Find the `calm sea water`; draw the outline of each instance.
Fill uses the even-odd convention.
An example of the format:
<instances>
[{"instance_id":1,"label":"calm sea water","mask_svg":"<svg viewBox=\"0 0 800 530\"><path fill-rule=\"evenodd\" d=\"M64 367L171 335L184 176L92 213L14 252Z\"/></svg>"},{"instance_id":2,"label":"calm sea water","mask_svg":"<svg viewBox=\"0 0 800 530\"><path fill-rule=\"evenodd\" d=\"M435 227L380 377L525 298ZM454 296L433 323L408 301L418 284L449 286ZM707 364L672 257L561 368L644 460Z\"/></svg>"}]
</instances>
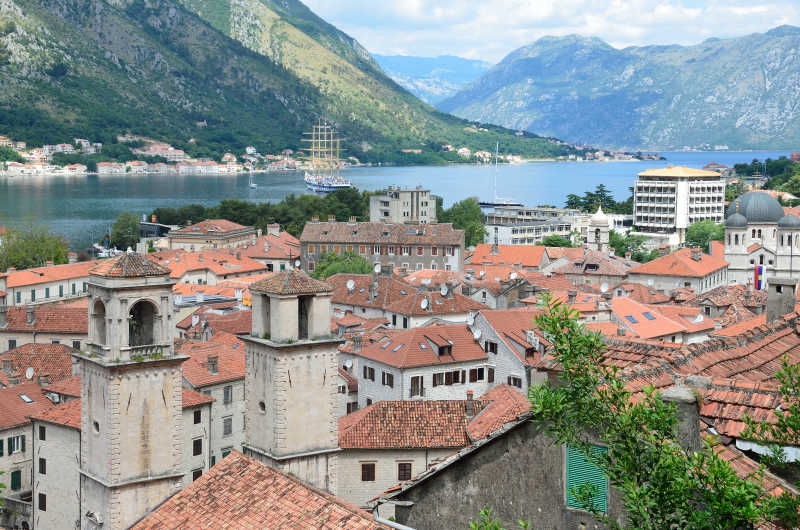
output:
<instances>
[{"instance_id":1,"label":"calm sea water","mask_svg":"<svg viewBox=\"0 0 800 530\"><path fill-rule=\"evenodd\" d=\"M107 231L120 211L126 210L147 215L156 207L173 207L194 203L212 205L227 197L257 201L278 201L290 193L306 193L301 174L297 171L256 175L257 190L249 189L247 176L164 176L0 177L0 226L38 222L66 235L74 249L84 248ZM379 167L350 169L344 173L358 188L373 190L392 185L407 187L423 185L444 198L447 205L467 197L493 198L495 174L497 174L497 196L516 199L526 205L552 204L562 206L568 193L581 194L603 182L619 200L625 199L637 173L645 169L671 164L699 167L713 161L727 165L759 159L788 156L788 152L676 152L663 154L668 162L635 162L535 163L497 167L466 165L438 167Z\"/></svg>"}]
</instances>

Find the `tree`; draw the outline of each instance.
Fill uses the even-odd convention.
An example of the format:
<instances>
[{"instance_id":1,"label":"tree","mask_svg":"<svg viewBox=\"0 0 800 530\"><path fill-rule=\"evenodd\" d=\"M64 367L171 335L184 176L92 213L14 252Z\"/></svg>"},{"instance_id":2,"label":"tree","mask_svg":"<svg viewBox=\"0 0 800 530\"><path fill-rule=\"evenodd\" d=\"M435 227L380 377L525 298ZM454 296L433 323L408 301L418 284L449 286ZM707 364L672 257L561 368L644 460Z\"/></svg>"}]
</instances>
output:
<instances>
[{"instance_id":1,"label":"tree","mask_svg":"<svg viewBox=\"0 0 800 530\"><path fill-rule=\"evenodd\" d=\"M691 224L687 229L686 234L686 242L687 246L696 247L707 250L710 241L721 241L724 237L724 226L711 220L702 220Z\"/></svg>"},{"instance_id":2,"label":"tree","mask_svg":"<svg viewBox=\"0 0 800 530\"><path fill-rule=\"evenodd\" d=\"M678 442L675 406L661 399L652 386L646 388L643 395L634 400L617 368L605 362L605 347L601 334L588 331L577 319L577 312L547 296L547 311L536 318L536 324L552 346L550 355L562 369L558 383L530 387L529 394L534 419L556 444L567 444L578 449L584 457L598 467L621 496L628 527L646 530L668 528L714 529L719 528L752 528L797 513L797 498L784 496L776 499L754 481L740 478L713 449L712 442L707 440L699 451L683 448ZM589 483L571 490L579 503L610 527L620 526L598 510L593 500L597 492ZM595 451L588 436L590 431L607 450L603 452Z\"/></svg>"},{"instance_id":3,"label":"tree","mask_svg":"<svg viewBox=\"0 0 800 530\"><path fill-rule=\"evenodd\" d=\"M437 200L437 221L443 223L452 223L455 229L461 229L465 231L465 244L467 247L474 246L483 242L486 235L486 230L484 225L485 217L481 209L478 201L474 198L468 198L452 205L449 209L445 210L441 209L441 205Z\"/></svg>"},{"instance_id":4,"label":"tree","mask_svg":"<svg viewBox=\"0 0 800 530\"><path fill-rule=\"evenodd\" d=\"M367 274L373 272L373 265L364 258L352 252L346 252L342 255L331 253L325 254L319 262L317 262L313 275L315 278L324 279L338 273Z\"/></svg>"},{"instance_id":5,"label":"tree","mask_svg":"<svg viewBox=\"0 0 800 530\"><path fill-rule=\"evenodd\" d=\"M24 162L24 159L14 150L8 147L0 146L0 162L8 161L13 162Z\"/></svg>"},{"instance_id":6,"label":"tree","mask_svg":"<svg viewBox=\"0 0 800 530\"><path fill-rule=\"evenodd\" d=\"M502 522L499 518L495 517L493 509L491 507L482 509L479 513L479 519L476 521L471 521L469 524L470 530L505 530ZM521 520L517 522L518 526L521 530L526 530L530 528L530 523Z\"/></svg>"},{"instance_id":7,"label":"tree","mask_svg":"<svg viewBox=\"0 0 800 530\"><path fill-rule=\"evenodd\" d=\"M110 244L119 249L124 250L130 247L134 249L140 238L140 229L138 217L134 214L127 211L122 211L115 222L113 223L110 238Z\"/></svg>"},{"instance_id":8,"label":"tree","mask_svg":"<svg viewBox=\"0 0 800 530\"><path fill-rule=\"evenodd\" d=\"M60 235L52 233L47 229L36 225L23 228L9 228L3 239L3 243L0 247L0 271L5 271L10 267L21 269L44 266L51 260L56 264L62 264L67 262L68 242Z\"/></svg>"},{"instance_id":9,"label":"tree","mask_svg":"<svg viewBox=\"0 0 800 530\"><path fill-rule=\"evenodd\" d=\"M536 245L551 247L573 247L573 246L570 240L564 237L557 235L551 235L546 237L539 243Z\"/></svg>"},{"instance_id":10,"label":"tree","mask_svg":"<svg viewBox=\"0 0 800 530\"><path fill-rule=\"evenodd\" d=\"M644 263L652 260L658 257L658 251L654 249L650 251L644 248L644 244L647 240L647 236L641 236L628 234L624 236L613 230L609 231L609 244L610 248L614 249L616 255L621 256L630 251L632 260L640 263Z\"/></svg>"}]
</instances>

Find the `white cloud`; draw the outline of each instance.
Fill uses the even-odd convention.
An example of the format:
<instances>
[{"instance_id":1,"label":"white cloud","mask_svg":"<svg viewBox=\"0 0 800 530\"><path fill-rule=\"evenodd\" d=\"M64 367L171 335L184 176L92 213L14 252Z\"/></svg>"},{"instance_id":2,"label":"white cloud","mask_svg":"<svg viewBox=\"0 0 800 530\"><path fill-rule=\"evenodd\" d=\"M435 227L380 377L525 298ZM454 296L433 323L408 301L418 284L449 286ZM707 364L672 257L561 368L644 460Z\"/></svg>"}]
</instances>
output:
<instances>
[{"instance_id":1,"label":"white cloud","mask_svg":"<svg viewBox=\"0 0 800 530\"><path fill-rule=\"evenodd\" d=\"M402 54L424 56L450 54L496 62L513 50L546 35L561 36L574 33L598 37L617 47L653 44L694 44L712 36L723 38L764 31L781 24L800 24L800 8L795 0L775 0L766 3L735 0L393 0L305 0L306 4L319 15L357 39L372 52L384 54Z\"/></svg>"}]
</instances>

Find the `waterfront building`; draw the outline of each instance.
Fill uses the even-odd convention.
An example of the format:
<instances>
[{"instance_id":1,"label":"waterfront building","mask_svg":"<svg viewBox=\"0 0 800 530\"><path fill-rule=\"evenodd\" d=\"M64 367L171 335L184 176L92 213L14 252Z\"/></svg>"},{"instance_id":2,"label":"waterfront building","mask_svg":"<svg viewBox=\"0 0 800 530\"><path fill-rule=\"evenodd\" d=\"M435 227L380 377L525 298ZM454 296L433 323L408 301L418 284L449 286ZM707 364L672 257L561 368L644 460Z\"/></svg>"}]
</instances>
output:
<instances>
[{"instance_id":1,"label":"waterfront building","mask_svg":"<svg viewBox=\"0 0 800 530\"><path fill-rule=\"evenodd\" d=\"M254 227L244 226L225 219L209 219L175 230L171 230L167 235L169 249L183 249L191 252L202 250L229 248L235 248L254 241L260 235Z\"/></svg>"},{"instance_id":2,"label":"waterfront building","mask_svg":"<svg viewBox=\"0 0 800 530\"><path fill-rule=\"evenodd\" d=\"M495 206L494 211L487 214L487 224L491 225L496 224L514 224L535 221L545 220L551 218L559 218L586 215L578 209L562 208L546 206L529 207L521 206Z\"/></svg>"},{"instance_id":3,"label":"waterfront building","mask_svg":"<svg viewBox=\"0 0 800 530\"><path fill-rule=\"evenodd\" d=\"M6 304L10 306L30 305L48 303L86 296L88 278L90 269L97 265L99 261L89 261L58 265L48 264L48 266L21 270L11 267L5 273L0 273L0 292L5 292Z\"/></svg>"},{"instance_id":4,"label":"waterfront building","mask_svg":"<svg viewBox=\"0 0 800 530\"><path fill-rule=\"evenodd\" d=\"M396 186L391 186L379 195L371 195L370 200L370 222L382 222L412 224L428 223L433 224L437 223L436 214L436 200L430 191L419 186L414 189L402 189Z\"/></svg>"},{"instance_id":5,"label":"waterfront building","mask_svg":"<svg viewBox=\"0 0 800 530\"><path fill-rule=\"evenodd\" d=\"M787 278L796 277L800 271L800 217L792 213L785 213L778 200L765 192L755 191L742 195L731 203L728 208L725 228L724 257L729 264L729 282L748 285L754 284L754 271L756 266L763 267L763 281L760 288L765 288L771 278Z\"/></svg>"},{"instance_id":6,"label":"waterfront building","mask_svg":"<svg viewBox=\"0 0 800 530\"><path fill-rule=\"evenodd\" d=\"M708 220L720 223L724 220L725 190L725 181L721 174L715 171L700 170L681 166L669 166L661 169L650 169L639 173L634 189L634 234L647 236L653 246L663 245L676 246L684 243L688 226L697 221Z\"/></svg>"},{"instance_id":7,"label":"waterfront building","mask_svg":"<svg viewBox=\"0 0 800 530\"><path fill-rule=\"evenodd\" d=\"M356 222L354 217L347 222L336 222L335 217L330 216L328 222L320 222L316 217L306 224L300 239L302 254L301 261L303 270L314 271L317 263L328 253L342 254L352 252L363 257L371 262L392 267L400 267L411 270L420 270L425 268L462 271L464 256L464 231L454 229L451 223L423 224L412 226L396 223Z\"/></svg>"}]
</instances>

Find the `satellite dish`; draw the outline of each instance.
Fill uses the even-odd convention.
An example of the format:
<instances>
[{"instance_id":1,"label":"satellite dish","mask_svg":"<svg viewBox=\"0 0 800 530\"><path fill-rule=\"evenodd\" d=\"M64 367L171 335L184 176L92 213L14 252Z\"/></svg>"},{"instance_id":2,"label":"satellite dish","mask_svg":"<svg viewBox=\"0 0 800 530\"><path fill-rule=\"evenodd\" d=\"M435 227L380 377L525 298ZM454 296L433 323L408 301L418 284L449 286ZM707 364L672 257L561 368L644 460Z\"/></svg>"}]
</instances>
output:
<instances>
[{"instance_id":1,"label":"satellite dish","mask_svg":"<svg viewBox=\"0 0 800 530\"><path fill-rule=\"evenodd\" d=\"M26 379L30 380L33 378L34 374L34 370L32 367L28 367L25 372L25 375Z\"/></svg>"},{"instance_id":2,"label":"satellite dish","mask_svg":"<svg viewBox=\"0 0 800 530\"><path fill-rule=\"evenodd\" d=\"M429 278L425 278L421 279L421 284L426 286L430 285L431 281L431 279Z\"/></svg>"},{"instance_id":3,"label":"satellite dish","mask_svg":"<svg viewBox=\"0 0 800 530\"><path fill-rule=\"evenodd\" d=\"M353 365L353 361L349 359L344 362L344 367L349 370Z\"/></svg>"},{"instance_id":4,"label":"satellite dish","mask_svg":"<svg viewBox=\"0 0 800 530\"><path fill-rule=\"evenodd\" d=\"M512 272L509 277L511 281L512 280L516 280L518 275L517 274L516 272Z\"/></svg>"},{"instance_id":5,"label":"satellite dish","mask_svg":"<svg viewBox=\"0 0 800 530\"><path fill-rule=\"evenodd\" d=\"M427 298L423 298L425 299L422 299L421 304L420 303L422 309L425 310L426 310L428 306L428 302Z\"/></svg>"},{"instance_id":6,"label":"satellite dish","mask_svg":"<svg viewBox=\"0 0 800 530\"><path fill-rule=\"evenodd\" d=\"M482 334L481 330L480 329L476 329L473 333L473 337L475 341L478 341L480 338Z\"/></svg>"},{"instance_id":7,"label":"satellite dish","mask_svg":"<svg viewBox=\"0 0 800 530\"><path fill-rule=\"evenodd\" d=\"M649 286L652 286L654 282L652 278L647 280L649 281L647 282Z\"/></svg>"},{"instance_id":8,"label":"satellite dish","mask_svg":"<svg viewBox=\"0 0 800 530\"><path fill-rule=\"evenodd\" d=\"M704 318L702 314L698 314L693 321L693 323L698 324L703 322L704 320Z\"/></svg>"},{"instance_id":9,"label":"satellite dish","mask_svg":"<svg viewBox=\"0 0 800 530\"><path fill-rule=\"evenodd\" d=\"M381 272L381 265L380 263L376 263L374 266L373 271L377 274Z\"/></svg>"},{"instance_id":10,"label":"satellite dish","mask_svg":"<svg viewBox=\"0 0 800 530\"><path fill-rule=\"evenodd\" d=\"M447 295L448 291L448 287L444 284L443 284L440 289L440 293L443 297Z\"/></svg>"},{"instance_id":11,"label":"satellite dish","mask_svg":"<svg viewBox=\"0 0 800 530\"><path fill-rule=\"evenodd\" d=\"M301 264L301 261L298 259L297 261L296 259L294 263L296 268L300 268Z\"/></svg>"},{"instance_id":12,"label":"satellite dish","mask_svg":"<svg viewBox=\"0 0 800 530\"><path fill-rule=\"evenodd\" d=\"M352 292L354 290L355 284L354 280L350 279L346 282L346 286L348 290L348 291Z\"/></svg>"},{"instance_id":13,"label":"satellite dish","mask_svg":"<svg viewBox=\"0 0 800 530\"><path fill-rule=\"evenodd\" d=\"M601 292L603 293L607 292L608 288L608 284L604 282L604 283L601 284Z\"/></svg>"},{"instance_id":14,"label":"satellite dish","mask_svg":"<svg viewBox=\"0 0 800 530\"><path fill-rule=\"evenodd\" d=\"M482 279L485 275L485 270L481 270L480 272L479 270L479 275Z\"/></svg>"}]
</instances>

